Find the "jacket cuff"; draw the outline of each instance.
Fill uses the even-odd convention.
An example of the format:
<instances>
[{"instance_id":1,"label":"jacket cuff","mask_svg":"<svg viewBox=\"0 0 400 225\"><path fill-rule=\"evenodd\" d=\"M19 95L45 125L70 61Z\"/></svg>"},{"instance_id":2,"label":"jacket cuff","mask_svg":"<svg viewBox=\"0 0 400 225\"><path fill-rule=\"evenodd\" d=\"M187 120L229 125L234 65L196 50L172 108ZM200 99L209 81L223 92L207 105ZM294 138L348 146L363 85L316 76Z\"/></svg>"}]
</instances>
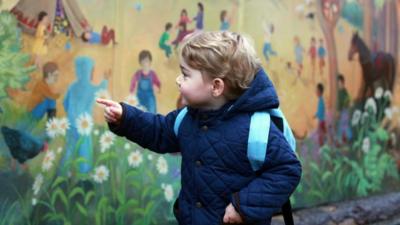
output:
<instances>
[{"instance_id":1,"label":"jacket cuff","mask_svg":"<svg viewBox=\"0 0 400 225\"><path fill-rule=\"evenodd\" d=\"M111 131L116 134L120 136L123 136L123 133L125 122L124 122L126 117L127 111L126 107L124 103L120 102L119 104L120 104L122 108L122 112L121 119L119 124L112 123L108 123L108 126Z\"/></svg>"},{"instance_id":2,"label":"jacket cuff","mask_svg":"<svg viewBox=\"0 0 400 225\"><path fill-rule=\"evenodd\" d=\"M245 224L246 222L246 218L242 211L241 210L240 199L239 192L236 192L232 194L232 198L231 200L232 204L237 212L238 212L242 219Z\"/></svg>"}]
</instances>

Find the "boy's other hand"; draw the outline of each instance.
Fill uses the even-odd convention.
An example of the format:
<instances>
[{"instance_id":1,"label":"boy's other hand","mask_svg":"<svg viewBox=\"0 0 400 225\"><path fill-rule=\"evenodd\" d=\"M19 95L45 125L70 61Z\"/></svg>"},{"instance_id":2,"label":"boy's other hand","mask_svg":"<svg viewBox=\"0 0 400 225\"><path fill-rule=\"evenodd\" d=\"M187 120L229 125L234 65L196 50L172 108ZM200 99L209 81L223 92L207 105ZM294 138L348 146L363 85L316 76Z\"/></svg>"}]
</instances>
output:
<instances>
[{"instance_id":1,"label":"boy's other hand","mask_svg":"<svg viewBox=\"0 0 400 225\"><path fill-rule=\"evenodd\" d=\"M110 100L98 98L97 100L96 98L96 102L104 106L104 114L105 118L108 123L120 124L123 110L121 105L117 102Z\"/></svg>"},{"instance_id":2,"label":"boy's other hand","mask_svg":"<svg viewBox=\"0 0 400 225\"><path fill-rule=\"evenodd\" d=\"M237 212L232 204L229 204L225 210L225 214L223 218L223 222L225 223L232 224L243 223L243 220L238 212Z\"/></svg>"}]
</instances>

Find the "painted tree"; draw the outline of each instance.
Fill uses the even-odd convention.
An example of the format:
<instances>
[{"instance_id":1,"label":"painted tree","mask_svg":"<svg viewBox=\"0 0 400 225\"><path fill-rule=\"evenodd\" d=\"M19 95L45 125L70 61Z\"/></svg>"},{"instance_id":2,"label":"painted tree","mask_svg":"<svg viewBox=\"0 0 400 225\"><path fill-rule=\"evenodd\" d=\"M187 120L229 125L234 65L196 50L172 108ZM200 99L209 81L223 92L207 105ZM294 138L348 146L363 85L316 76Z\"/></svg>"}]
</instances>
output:
<instances>
[{"instance_id":1,"label":"painted tree","mask_svg":"<svg viewBox=\"0 0 400 225\"><path fill-rule=\"evenodd\" d=\"M20 31L17 26L17 21L13 15L6 11L1 11L0 14L0 99L8 96L6 90L9 88L18 89L22 88L29 79L28 74L34 70L35 68L31 66L27 66L29 59L29 55L21 52L21 35Z\"/></svg>"},{"instance_id":2,"label":"painted tree","mask_svg":"<svg viewBox=\"0 0 400 225\"><path fill-rule=\"evenodd\" d=\"M316 13L320 23L321 28L323 32L325 39L328 58L328 62L329 66L328 70L329 74L329 105L332 112L336 111L337 86L337 81L336 77L338 73L338 65L337 54L334 31L338 21L340 17L343 4L343 0L323 0L319 1L316 1Z\"/></svg>"}]
</instances>

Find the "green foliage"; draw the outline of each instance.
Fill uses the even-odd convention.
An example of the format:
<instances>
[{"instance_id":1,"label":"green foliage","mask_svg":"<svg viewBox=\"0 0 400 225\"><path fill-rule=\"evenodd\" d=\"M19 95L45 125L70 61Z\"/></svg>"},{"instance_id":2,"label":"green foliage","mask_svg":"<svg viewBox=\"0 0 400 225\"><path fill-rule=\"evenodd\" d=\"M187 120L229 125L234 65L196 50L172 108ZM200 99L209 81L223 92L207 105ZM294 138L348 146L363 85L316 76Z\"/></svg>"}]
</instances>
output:
<instances>
[{"instance_id":1,"label":"green foliage","mask_svg":"<svg viewBox=\"0 0 400 225\"><path fill-rule=\"evenodd\" d=\"M17 26L17 22L14 16L10 13L6 11L1 11L0 14L0 99L7 96L6 89L7 88L19 89L23 87L26 82L30 80L28 74L36 68L33 66L26 66L29 60L29 55L24 53L20 52L21 46L21 31Z\"/></svg>"}]
</instances>

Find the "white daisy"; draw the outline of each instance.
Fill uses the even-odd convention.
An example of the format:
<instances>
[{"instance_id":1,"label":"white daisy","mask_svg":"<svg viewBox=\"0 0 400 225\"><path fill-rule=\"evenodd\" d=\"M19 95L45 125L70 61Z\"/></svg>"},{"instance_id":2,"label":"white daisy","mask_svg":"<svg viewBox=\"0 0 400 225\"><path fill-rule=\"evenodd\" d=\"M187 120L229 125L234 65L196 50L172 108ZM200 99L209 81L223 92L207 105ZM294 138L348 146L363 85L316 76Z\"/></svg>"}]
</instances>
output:
<instances>
[{"instance_id":1,"label":"white daisy","mask_svg":"<svg viewBox=\"0 0 400 225\"><path fill-rule=\"evenodd\" d=\"M386 108L384 112L386 117L389 119L392 119L392 114L393 116L392 109L388 107L389 108Z\"/></svg>"},{"instance_id":2,"label":"white daisy","mask_svg":"<svg viewBox=\"0 0 400 225\"><path fill-rule=\"evenodd\" d=\"M384 93L384 97L389 100L393 99L392 98L392 94L390 90L386 90Z\"/></svg>"},{"instance_id":3,"label":"white daisy","mask_svg":"<svg viewBox=\"0 0 400 225\"><path fill-rule=\"evenodd\" d=\"M92 130L93 125L93 121L90 115L86 113L82 113L77 119L76 122L78 133L81 135L90 135L90 134Z\"/></svg>"},{"instance_id":4,"label":"white daisy","mask_svg":"<svg viewBox=\"0 0 400 225\"><path fill-rule=\"evenodd\" d=\"M364 153L368 153L370 149L370 139L367 137L363 139L362 150Z\"/></svg>"},{"instance_id":5,"label":"white daisy","mask_svg":"<svg viewBox=\"0 0 400 225\"><path fill-rule=\"evenodd\" d=\"M174 194L173 190L172 185L168 184L169 185L165 185L164 190L164 195L167 202L171 202L174 198Z\"/></svg>"},{"instance_id":6,"label":"white daisy","mask_svg":"<svg viewBox=\"0 0 400 225\"><path fill-rule=\"evenodd\" d=\"M377 112L377 107L376 103L374 99L370 97L371 98L368 98L364 106L365 111L370 112L369 110L371 110L374 116Z\"/></svg>"},{"instance_id":7,"label":"white daisy","mask_svg":"<svg viewBox=\"0 0 400 225\"><path fill-rule=\"evenodd\" d=\"M42 174L38 174L35 178L35 180L32 188L34 192L34 195L37 195L38 194L43 183L44 179Z\"/></svg>"},{"instance_id":8,"label":"white daisy","mask_svg":"<svg viewBox=\"0 0 400 225\"><path fill-rule=\"evenodd\" d=\"M115 136L112 132L108 131L106 131L101 135L100 139L100 143L101 147L100 151L103 153L110 148L114 141Z\"/></svg>"},{"instance_id":9,"label":"white daisy","mask_svg":"<svg viewBox=\"0 0 400 225\"><path fill-rule=\"evenodd\" d=\"M98 98L105 99L109 99L107 100L111 99L111 96L109 92L107 91L109 90L103 89L101 91L100 89L97 93L96 91L95 97L96 95L96 99ZM101 104L97 103L98 106L104 106Z\"/></svg>"},{"instance_id":10,"label":"white daisy","mask_svg":"<svg viewBox=\"0 0 400 225\"><path fill-rule=\"evenodd\" d=\"M130 148L130 144L129 143L125 143L124 145L124 149L127 150L131 149Z\"/></svg>"},{"instance_id":11,"label":"white daisy","mask_svg":"<svg viewBox=\"0 0 400 225\"><path fill-rule=\"evenodd\" d=\"M95 172L93 176L94 181L98 183L102 183L108 179L109 175L109 171L107 167L103 165L101 165L95 168Z\"/></svg>"},{"instance_id":12,"label":"white daisy","mask_svg":"<svg viewBox=\"0 0 400 225\"><path fill-rule=\"evenodd\" d=\"M70 128L70 124L67 118L65 117L58 120L58 125L57 129L58 127L57 133L63 136L67 135L66 134L66 131Z\"/></svg>"},{"instance_id":13,"label":"white daisy","mask_svg":"<svg viewBox=\"0 0 400 225\"><path fill-rule=\"evenodd\" d=\"M128 156L128 163L131 167L135 168L139 166L142 163L143 159L142 154L138 151L137 150L133 152Z\"/></svg>"},{"instance_id":14,"label":"white daisy","mask_svg":"<svg viewBox=\"0 0 400 225\"><path fill-rule=\"evenodd\" d=\"M35 206L37 203L37 199L36 198L32 198L32 206Z\"/></svg>"},{"instance_id":15,"label":"white daisy","mask_svg":"<svg viewBox=\"0 0 400 225\"><path fill-rule=\"evenodd\" d=\"M53 151L47 151L43 159L42 165L42 169L43 171L47 171L51 169L52 166L55 159L55 155Z\"/></svg>"},{"instance_id":16,"label":"white daisy","mask_svg":"<svg viewBox=\"0 0 400 225\"><path fill-rule=\"evenodd\" d=\"M157 161L156 167L159 173L162 174L166 174L168 171L168 166L167 162L163 156L160 156Z\"/></svg>"},{"instance_id":17,"label":"white daisy","mask_svg":"<svg viewBox=\"0 0 400 225\"><path fill-rule=\"evenodd\" d=\"M361 112L360 110L356 110L353 114L352 119L352 125L354 126L358 125L359 122L361 117Z\"/></svg>"},{"instance_id":18,"label":"white daisy","mask_svg":"<svg viewBox=\"0 0 400 225\"><path fill-rule=\"evenodd\" d=\"M55 118L51 118L53 119L49 119L46 123L46 129L47 135L51 138L53 138L57 136L59 130L58 125L58 120Z\"/></svg>"},{"instance_id":19,"label":"white daisy","mask_svg":"<svg viewBox=\"0 0 400 225\"><path fill-rule=\"evenodd\" d=\"M382 98L384 92L382 87L378 87L375 91L375 98L378 99Z\"/></svg>"},{"instance_id":20,"label":"white daisy","mask_svg":"<svg viewBox=\"0 0 400 225\"><path fill-rule=\"evenodd\" d=\"M138 100L136 96L132 94L131 94L125 98L124 102L130 105L134 106L138 105Z\"/></svg>"}]
</instances>

